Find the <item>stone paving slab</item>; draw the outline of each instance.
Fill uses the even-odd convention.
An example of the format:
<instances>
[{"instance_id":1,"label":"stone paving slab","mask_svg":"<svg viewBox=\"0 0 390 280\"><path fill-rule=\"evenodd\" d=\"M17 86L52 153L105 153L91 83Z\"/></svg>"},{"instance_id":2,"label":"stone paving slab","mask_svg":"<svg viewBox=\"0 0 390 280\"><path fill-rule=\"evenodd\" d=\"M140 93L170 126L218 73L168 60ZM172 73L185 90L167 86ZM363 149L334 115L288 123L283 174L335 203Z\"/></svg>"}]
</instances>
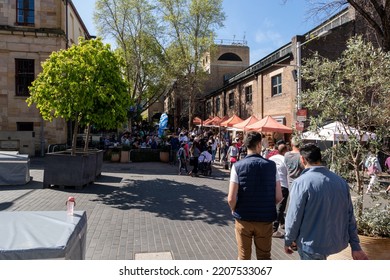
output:
<instances>
[{"instance_id":1,"label":"stone paving slab","mask_svg":"<svg viewBox=\"0 0 390 280\"><path fill-rule=\"evenodd\" d=\"M174 260L234 260L237 256L236 242L234 235L234 221L227 205L228 179L228 171L213 167L213 176L205 177L178 176L178 167L163 163L104 163L101 177L94 183L81 190L67 188L63 190L52 188L43 189L43 158L33 158L31 164L32 181L22 186L1 186L0 191L0 211L65 211L65 202L68 196L74 196L76 200L76 210L86 210L88 219L86 260L130 260L138 256L154 258L165 252L169 252ZM283 239L273 238L272 259L298 259L298 254L286 255L283 250Z\"/></svg>"}]
</instances>

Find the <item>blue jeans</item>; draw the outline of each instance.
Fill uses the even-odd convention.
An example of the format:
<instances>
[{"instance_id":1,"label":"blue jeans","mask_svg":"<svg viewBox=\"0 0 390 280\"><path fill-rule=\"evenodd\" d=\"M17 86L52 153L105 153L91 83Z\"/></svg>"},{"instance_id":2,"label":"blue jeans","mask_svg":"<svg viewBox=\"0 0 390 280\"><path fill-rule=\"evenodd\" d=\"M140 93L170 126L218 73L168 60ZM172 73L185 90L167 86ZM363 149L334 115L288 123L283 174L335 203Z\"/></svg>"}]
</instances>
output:
<instances>
[{"instance_id":1,"label":"blue jeans","mask_svg":"<svg viewBox=\"0 0 390 280\"><path fill-rule=\"evenodd\" d=\"M298 248L298 252L300 256L301 260L327 260L327 256L325 255L320 254L316 253L311 254L303 251L302 249Z\"/></svg>"}]
</instances>

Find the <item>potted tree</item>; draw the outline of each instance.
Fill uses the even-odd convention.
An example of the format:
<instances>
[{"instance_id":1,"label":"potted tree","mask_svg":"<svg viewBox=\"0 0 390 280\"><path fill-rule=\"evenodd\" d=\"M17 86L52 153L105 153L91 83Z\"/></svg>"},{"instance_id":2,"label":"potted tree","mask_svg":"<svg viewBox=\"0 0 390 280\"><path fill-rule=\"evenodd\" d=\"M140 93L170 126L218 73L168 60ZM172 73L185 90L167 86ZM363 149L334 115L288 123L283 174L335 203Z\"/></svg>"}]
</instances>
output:
<instances>
[{"instance_id":1,"label":"potted tree","mask_svg":"<svg viewBox=\"0 0 390 280\"><path fill-rule=\"evenodd\" d=\"M364 191L364 187L367 182L362 164L371 148L380 148L383 144L383 138L387 136L390 129L390 105L388 95L390 88L390 56L381 49L377 49L370 43L365 43L361 37L355 37L348 41L347 48L339 59L335 61L321 58L319 54L305 61L302 71L303 78L310 84L310 88L300 96L302 103L312 113L310 130L314 131L328 121L339 121L346 135L344 141L334 141L332 148L327 150L329 160L332 164L332 169L349 181L358 198L354 207L358 228L358 232L365 236L372 236L386 238L388 243L390 235L389 218L390 211L385 202L377 206Z\"/></svg>"},{"instance_id":2,"label":"potted tree","mask_svg":"<svg viewBox=\"0 0 390 280\"><path fill-rule=\"evenodd\" d=\"M122 62L116 54L112 52L108 44L103 44L101 39L85 40L81 38L78 45L74 45L68 49L52 53L48 59L42 65L42 70L30 88L31 96L26 100L29 106L35 104L44 119L50 121L54 118L62 118L66 121L74 122L74 127L71 151L50 154L46 154L46 163L44 173L44 186L55 185L83 186L91 182L100 174L103 157L102 153L91 152L88 148L89 141L85 141L84 151L76 151L77 134L79 127L86 127L86 139L89 139L89 129L92 124L97 128L111 129L116 128L126 120L130 101L127 90L127 85L123 78L121 71Z\"/></svg>"}]
</instances>

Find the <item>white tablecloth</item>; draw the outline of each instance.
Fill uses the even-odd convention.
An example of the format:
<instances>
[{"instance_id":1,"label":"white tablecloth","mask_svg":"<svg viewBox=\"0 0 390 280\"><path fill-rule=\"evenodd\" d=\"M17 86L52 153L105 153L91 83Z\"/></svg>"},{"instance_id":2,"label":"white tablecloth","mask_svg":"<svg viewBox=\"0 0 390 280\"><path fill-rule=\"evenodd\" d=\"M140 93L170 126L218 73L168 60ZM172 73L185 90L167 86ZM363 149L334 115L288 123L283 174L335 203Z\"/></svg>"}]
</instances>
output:
<instances>
[{"instance_id":1,"label":"white tablecloth","mask_svg":"<svg viewBox=\"0 0 390 280\"><path fill-rule=\"evenodd\" d=\"M86 243L87 219L85 211L75 211L73 216L68 215L66 211L0 211L0 260L52 259L85 259Z\"/></svg>"}]
</instances>

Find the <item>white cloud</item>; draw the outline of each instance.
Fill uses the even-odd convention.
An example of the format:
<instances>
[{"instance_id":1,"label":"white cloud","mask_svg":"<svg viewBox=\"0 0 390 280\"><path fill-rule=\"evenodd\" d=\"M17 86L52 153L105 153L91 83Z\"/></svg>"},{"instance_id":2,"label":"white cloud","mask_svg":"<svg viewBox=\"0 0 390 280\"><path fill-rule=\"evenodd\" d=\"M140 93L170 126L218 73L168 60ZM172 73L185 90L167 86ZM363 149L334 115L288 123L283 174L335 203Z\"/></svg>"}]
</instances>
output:
<instances>
[{"instance_id":1,"label":"white cloud","mask_svg":"<svg viewBox=\"0 0 390 280\"><path fill-rule=\"evenodd\" d=\"M275 46L279 46L283 44L283 38L281 34L279 32L271 30L261 29L262 30L258 30L255 35L255 42L260 44L265 42L270 43L270 42Z\"/></svg>"}]
</instances>

